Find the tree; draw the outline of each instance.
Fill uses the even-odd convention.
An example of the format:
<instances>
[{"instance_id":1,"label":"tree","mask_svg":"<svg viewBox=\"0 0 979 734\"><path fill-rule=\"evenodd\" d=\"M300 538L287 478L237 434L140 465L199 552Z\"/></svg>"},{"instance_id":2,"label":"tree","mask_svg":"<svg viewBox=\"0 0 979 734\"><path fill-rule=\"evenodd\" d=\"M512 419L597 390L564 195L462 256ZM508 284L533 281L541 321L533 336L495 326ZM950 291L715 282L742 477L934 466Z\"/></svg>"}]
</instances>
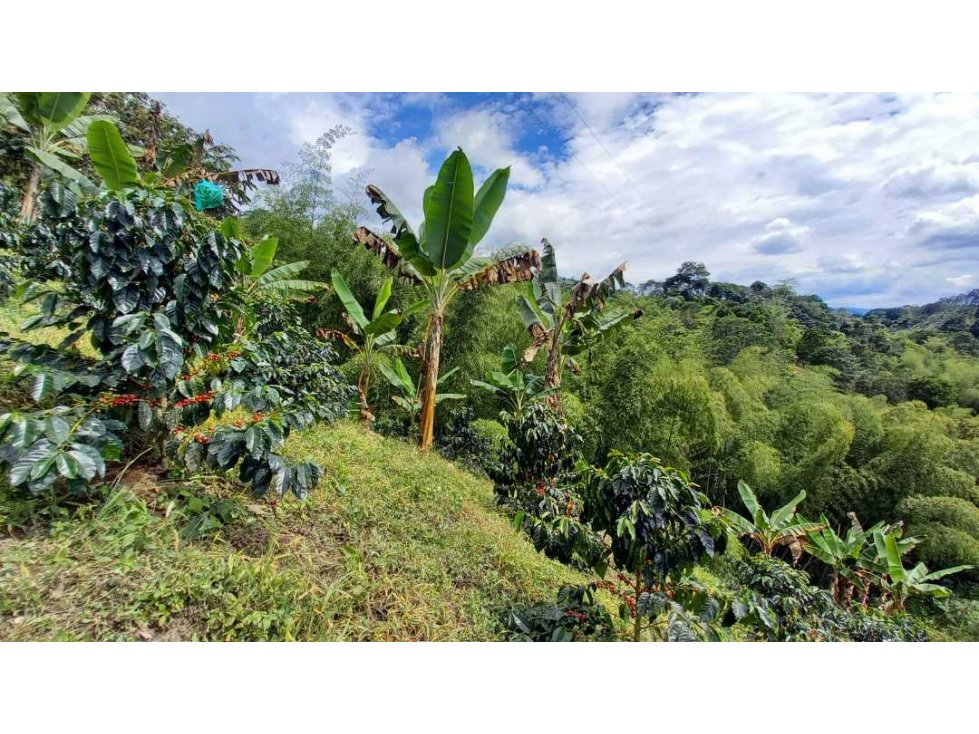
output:
<instances>
[{"instance_id":1,"label":"tree","mask_svg":"<svg viewBox=\"0 0 979 734\"><path fill-rule=\"evenodd\" d=\"M543 376L524 373L514 345L510 344L503 349L501 370L489 372L486 376L486 381L471 380L471 384L486 390L498 398L504 405L507 411L518 417L522 415L526 406L537 401L545 399L554 393L556 388L545 388Z\"/></svg>"},{"instance_id":2,"label":"tree","mask_svg":"<svg viewBox=\"0 0 979 734\"><path fill-rule=\"evenodd\" d=\"M334 271L331 276L335 293L346 309L345 315L350 334L328 330L318 330L322 335L329 336L337 335L350 349L360 355L362 366L357 385L359 396L359 415L361 420L369 424L375 419L368 402L368 394L374 361L379 351L393 351L406 349L395 343L397 329L407 315L424 307L424 302L417 302L403 312L396 309L385 311L393 287L393 277L389 276L384 282L374 304L374 308L370 320L366 315L363 308L351 291L340 273ZM392 384L397 386L402 383L399 377Z\"/></svg>"},{"instance_id":3,"label":"tree","mask_svg":"<svg viewBox=\"0 0 979 734\"><path fill-rule=\"evenodd\" d=\"M243 293L250 299L280 299L296 301L308 300L315 293L328 287L326 283L294 278L308 266L308 261L297 261L272 267L279 245L279 238L274 236L265 236L261 240L247 248L237 266L238 271L244 275ZM226 237L244 241L241 226L236 218L225 218L221 223L221 231Z\"/></svg>"},{"instance_id":4,"label":"tree","mask_svg":"<svg viewBox=\"0 0 979 734\"><path fill-rule=\"evenodd\" d=\"M556 391L547 398L553 407L560 407L559 393L562 375L566 362L575 370L579 369L574 357L598 345L616 333L627 323L640 317L643 312L639 310L616 309L609 313L603 313L607 299L618 288L624 287L624 272L626 264L622 263L601 281L596 281L586 272L567 293L562 289L558 275L554 250L548 240L542 239L541 269L518 302L524 322L533 339L533 343L524 354L524 361L532 361L538 350L546 345L548 350L544 387Z\"/></svg>"},{"instance_id":5,"label":"tree","mask_svg":"<svg viewBox=\"0 0 979 734\"><path fill-rule=\"evenodd\" d=\"M419 448L428 449L433 441L441 346L446 308L459 293L483 287L531 279L540 262L538 253L532 250L497 261L473 256L475 247L485 236L504 198L509 175L509 168L494 171L475 194L471 166L462 149L456 149L441 166L436 183L427 189L423 198L424 221L416 235L396 206L376 186L367 186L367 193L383 220L390 223L393 243L378 236L365 227L358 228L353 235L354 241L375 252L386 266L396 271L400 276L421 286L425 292L429 311L422 350Z\"/></svg>"},{"instance_id":6,"label":"tree","mask_svg":"<svg viewBox=\"0 0 979 734\"><path fill-rule=\"evenodd\" d=\"M22 364L14 371L15 382L27 384L39 410L0 415L0 462L10 466L9 484L36 493L56 485L78 490L106 474L106 462L120 459L127 448L142 451L133 461L152 451L159 462L175 457L192 472L205 465L227 471L238 468L240 481L250 483L255 493L290 491L300 496L317 483L320 469L310 462L293 462L278 452L290 430L338 416L352 393L332 364L333 351L302 328L285 308L251 300L244 284L244 243L223 234L211 216L196 210L187 198L150 175L142 177L118 130L103 120L88 126L87 143L93 167L101 174L103 187L93 198L62 197L67 211L50 227L52 255L65 275L55 284L35 280L24 285L26 301L40 301L40 312L23 325L24 331L51 326L69 330L57 347L4 338L4 355ZM243 311L260 310L266 327L249 340L235 328ZM96 356L81 354L75 345L87 336ZM248 421L226 415L241 408L252 413Z\"/></svg>"},{"instance_id":7,"label":"tree","mask_svg":"<svg viewBox=\"0 0 979 734\"><path fill-rule=\"evenodd\" d=\"M757 543L762 553L771 557L778 546L787 546L792 554L793 560L797 562L802 555L804 538L822 528L821 524L807 521L796 515L797 505L807 496L804 489L785 505L769 515L760 504L750 486L742 481L738 481L738 490L744 504L751 516L747 518L727 508L720 508L720 515L739 536L747 536Z\"/></svg>"},{"instance_id":8,"label":"tree","mask_svg":"<svg viewBox=\"0 0 979 734\"><path fill-rule=\"evenodd\" d=\"M687 261L681 264L675 275L668 278L663 282L662 289L666 295L677 295L688 301L705 295L709 284L709 272L703 263Z\"/></svg>"},{"instance_id":9,"label":"tree","mask_svg":"<svg viewBox=\"0 0 979 734\"><path fill-rule=\"evenodd\" d=\"M920 400L932 409L948 405L955 405L957 398L957 390L950 380L936 375L930 375L917 378L909 382L907 388L909 400Z\"/></svg>"},{"instance_id":10,"label":"tree","mask_svg":"<svg viewBox=\"0 0 979 734\"><path fill-rule=\"evenodd\" d=\"M632 596L626 599L634 614L633 641L642 639L644 617L649 617L653 627L666 626L669 636L671 628L683 626L688 634L698 628L704 632L720 608L694 587L684 584L686 574L703 559L722 551L725 535L722 528L705 508L708 499L679 471L662 465L656 458L648 454L627 455L613 451L604 469L591 469L585 474L584 499L584 518L596 530L606 533L610 539L612 556L617 567L630 574ZM688 611L692 611L698 616L689 618ZM658 619L665 611L667 615L663 621Z\"/></svg>"},{"instance_id":11,"label":"tree","mask_svg":"<svg viewBox=\"0 0 979 734\"><path fill-rule=\"evenodd\" d=\"M875 534L885 529L884 523L879 523L864 531L855 513L849 513L851 525L845 536L838 535L831 527L825 515L821 517L822 528L807 537L805 547L807 552L831 568L830 590L834 600L843 606L848 606L852 599L853 591L857 586L866 587L869 582L862 561Z\"/></svg>"},{"instance_id":12,"label":"tree","mask_svg":"<svg viewBox=\"0 0 979 734\"><path fill-rule=\"evenodd\" d=\"M329 209L334 200L331 185L332 161L332 150L336 143L355 131L344 125L337 125L321 135L312 143L303 143L298 152L299 162L291 167L290 176L296 178L289 189L289 196L297 199L308 213L311 225L316 226L318 219L318 215Z\"/></svg>"},{"instance_id":13,"label":"tree","mask_svg":"<svg viewBox=\"0 0 979 734\"><path fill-rule=\"evenodd\" d=\"M903 611L907 600L911 596L923 595L935 598L944 598L952 594L950 590L934 582L946 576L973 568L968 565L957 566L930 572L924 563L919 563L911 569L905 568L902 557L904 553L895 534L878 532L874 536L876 550L886 569L887 577L885 587L891 599L885 607L885 611L890 612Z\"/></svg>"},{"instance_id":14,"label":"tree","mask_svg":"<svg viewBox=\"0 0 979 734\"><path fill-rule=\"evenodd\" d=\"M89 193L96 191L96 186L72 164L88 148L85 136L89 123L100 117L81 116L92 94L87 92L22 92L18 93L0 93L0 120L20 131L25 139L23 148L31 162L31 172L23 193L19 219L22 224L33 220L35 204L43 169L51 170L72 184Z\"/></svg>"},{"instance_id":15,"label":"tree","mask_svg":"<svg viewBox=\"0 0 979 734\"><path fill-rule=\"evenodd\" d=\"M979 565L979 508L974 501L952 496L912 496L903 500L897 507L897 514L907 520L909 534L920 537L922 541L915 551L915 557L931 566L946 566L964 564ZM951 494L948 489L943 489L943 494Z\"/></svg>"}]
</instances>

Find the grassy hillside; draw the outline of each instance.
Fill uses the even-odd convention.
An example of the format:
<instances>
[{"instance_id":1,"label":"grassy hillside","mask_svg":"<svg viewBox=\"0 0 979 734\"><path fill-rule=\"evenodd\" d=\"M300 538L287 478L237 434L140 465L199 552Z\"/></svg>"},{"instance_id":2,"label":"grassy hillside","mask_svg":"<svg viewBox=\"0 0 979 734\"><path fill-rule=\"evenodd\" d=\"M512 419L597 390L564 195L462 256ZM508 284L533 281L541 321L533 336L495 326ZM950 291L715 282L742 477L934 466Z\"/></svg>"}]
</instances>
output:
<instances>
[{"instance_id":1,"label":"grassy hillside","mask_svg":"<svg viewBox=\"0 0 979 734\"><path fill-rule=\"evenodd\" d=\"M133 469L109 500L50 526L0 539L0 640L78 639L89 640L170 639L461 640L500 639L500 616L508 603L551 600L560 584L582 580L575 572L538 554L522 533L515 532L493 506L491 485L433 455L420 455L409 445L377 436L351 423L314 429L289 441L294 454L314 458L324 466L324 481L305 502L242 502L242 517L209 541L188 541L180 536L189 519L169 502L171 486ZM226 498L242 497L224 489Z\"/></svg>"}]
</instances>

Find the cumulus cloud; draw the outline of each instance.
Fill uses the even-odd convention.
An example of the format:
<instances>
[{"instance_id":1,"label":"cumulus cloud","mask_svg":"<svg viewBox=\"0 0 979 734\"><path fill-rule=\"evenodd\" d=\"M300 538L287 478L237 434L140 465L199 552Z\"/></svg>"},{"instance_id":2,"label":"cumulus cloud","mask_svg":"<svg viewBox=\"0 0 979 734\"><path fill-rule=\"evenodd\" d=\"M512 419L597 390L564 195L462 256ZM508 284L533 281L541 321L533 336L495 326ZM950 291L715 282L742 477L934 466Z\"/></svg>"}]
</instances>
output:
<instances>
[{"instance_id":1,"label":"cumulus cloud","mask_svg":"<svg viewBox=\"0 0 979 734\"><path fill-rule=\"evenodd\" d=\"M189 123L233 144L245 157L310 140L338 122L358 131L338 146L335 163L339 176L369 175L417 217L422 193L445 154L461 144L481 174L500 165L512 165L512 188L485 245L493 247L515 241L535 244L545 235L556 245L563 273L600 272L627 258L630 281L668 277L683 260L703 260L716 279L777 281L788 277L828 298L868 306L931 300L948 293L979 245L979 151L969 157L979 139L979 95L959 94L655 94L488 95L462 102L450 95L283 95L261 99L259 118L211 107L224 123L206 123L196 100ZM408 131L403 110L424 107L432 119L428 129Z\"/></svg>"},{"instance_id":2,"label":"cumulus cloud","mask_svg":"<svg viewBox=\"0 0 979 734\"><path fill-rule=\"evenodd\" d=\"M839 256L821 256L817 258L817 264L819 272L826 274L837 274L858 273L867 270L868 266L856 255L850 254Z\"/></svg>"},{"instance_id":3,"label":"cumulus cloud","mask_svg":"<svg viewBox=\"0 0 979 734\"><path fill-rule=\"evenodd\" d=\"M888 193L894 196L915 199L946 196L966 196L979 192L979 161L970 161L966 163L937 164L904 168L896 172L885 182L884 186Z\"/></svg>"},{"instance_id":4,"label":"cumulus cloud","mask_svg":"<svg viewBox=\"0 0 979 734\"><path fill-rule=\"evenodd\" d=\"M527 156L515 150L512 135L513 131L506 113L491 109L474 109L454 114L447 114L440 118L436 126L436 143L445 149L463 148L473 165L490 171L508 164L511 168L510 183L526 187L538 187L545 181L541 171L532 164Z\"/></svg>"},{"instance_id":5,"label":"cumulus cloud","mask_svg":"<svg viewBox=\"0 0 979 734\"><path fill-rule=\"evenodd\" d=\"M764 255L778 255L799 252L803 251L802 238L809 231L809 227L795 226L788 218L780 217L765 225L765 232L752 241L752 248L757 252Z\"/></svg>"},{"instance_id":6,"label":"cumulus cloud","mask_svg":"<svg viewBox=\"0 0 979 734\"><path fill-rule=\"evenodd\" d=\"M974 196L918 213L914 218L909 228L909 232L918 239L924 247L955 250L979 248L979 196Z\"/></svg>"},{"instance_id":7,"label":"cumulus cloud","mask_svg":"<svg viewBox=\"0 0 979 734\"><path fill-rule=\"evenodd\" d=\"M959 276L949 277L945 279L958 288L966 288L970 286L973 278L972 274L964 274Z\"/></svg>"}]
</instances>

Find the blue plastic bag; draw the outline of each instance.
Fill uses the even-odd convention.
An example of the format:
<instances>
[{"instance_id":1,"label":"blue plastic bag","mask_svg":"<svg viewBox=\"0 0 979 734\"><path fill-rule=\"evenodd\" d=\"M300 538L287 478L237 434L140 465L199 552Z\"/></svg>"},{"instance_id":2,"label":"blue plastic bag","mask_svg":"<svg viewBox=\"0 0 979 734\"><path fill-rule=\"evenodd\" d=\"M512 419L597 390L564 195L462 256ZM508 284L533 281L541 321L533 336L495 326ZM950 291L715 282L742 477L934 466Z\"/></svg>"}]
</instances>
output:
<instances>
[{"instance_id":1,"label":"blue plastic bag","mask_svg":"<svg viewBox=\"0 0 979 734\"><path fill-rule=\"evenodd\" d=\"M195 208L199 211L218 208L224 203L225 194L222 186L213 182L206 180L201 180L195 185L194 194Z\"/></svg>"}]
</instances>

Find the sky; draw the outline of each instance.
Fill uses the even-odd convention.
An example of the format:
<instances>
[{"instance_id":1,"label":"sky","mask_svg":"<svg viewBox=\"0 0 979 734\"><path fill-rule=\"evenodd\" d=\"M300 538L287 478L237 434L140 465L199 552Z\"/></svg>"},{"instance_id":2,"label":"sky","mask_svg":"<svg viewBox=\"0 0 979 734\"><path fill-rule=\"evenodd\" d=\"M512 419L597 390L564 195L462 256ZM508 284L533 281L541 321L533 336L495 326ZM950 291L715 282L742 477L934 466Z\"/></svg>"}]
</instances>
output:
<instances>
[{"instance_id":1,"label":"sky","mask_svg":"<svg viewBox=\"0 0 979 734\"><path fill-rule=\"evenodd\" d=\"M340 124L353 131L335 145L333 159L334 188L349 192L364 182L377 184L415 224L421 220L421 198L448 152L461 146L473 164L477 185L495 168L511 165L509 192L483 245L490 249L517 242L536 246L544 236L556 247L560 274L571 277L587 272L600 278L622 261L628 261L627 280L636 284L669 276L686 259L705 262L712 279L740 283L793 281L799 293L817 293L833 306L877 307L926 302L979 287L979 94L728 94L563 93L523 94L150 93L187 124L236 149L246 167L279 167L296 160L298 147ZM380 223L369 209L364 223Z\"/></svg>"}]
</instances>

